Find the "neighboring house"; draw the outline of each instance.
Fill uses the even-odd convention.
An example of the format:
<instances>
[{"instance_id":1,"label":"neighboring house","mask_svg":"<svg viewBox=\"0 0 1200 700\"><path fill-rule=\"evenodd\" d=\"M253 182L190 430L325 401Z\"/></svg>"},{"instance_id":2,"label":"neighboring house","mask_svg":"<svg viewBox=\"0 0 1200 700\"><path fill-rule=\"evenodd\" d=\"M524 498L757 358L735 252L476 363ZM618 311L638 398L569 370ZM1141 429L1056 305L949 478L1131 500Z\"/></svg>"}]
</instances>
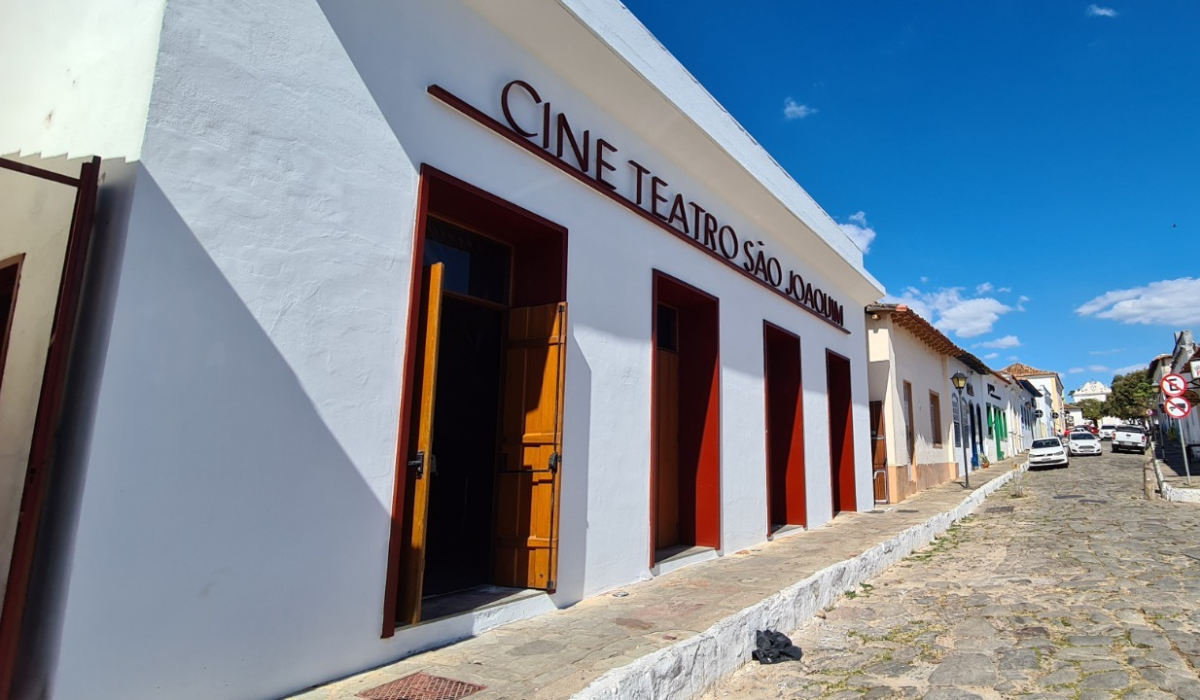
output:
<instances>
[{"instance_id":1,"label":"neighboring house","mask_svg":"<svg viewBox=\"0 0 1200 700\"><path fill-rule=\"evenodd\" d=\"M989 383L994 394L996 382L994 371L977 357L969 352L963 352L956 359L968 368L969 381L964 392L962 410L965 417L964 422L968 438L967 445L971 464L978 469L995 459L996 452L995 431L990 429L993 425L995 406L999 404L999 399L989 395Z\"/></svg>"},{"instance_id":2,"label":"neighboring house","mask_svg":"<svg viewBox=\"0 0 1200 700\"><path fill-rule=\"evenodd\" d=\"M1150 418L1150 424L1165 433L1169 420L1163 411L1163 397L1160 388L1162 378L1172 372L1172 354L1163 352L1151 360L1146 370L1146 375L1156 393L1154 405L1155 415ZM1161 433L1158 439L1162 439Z\"/></svg>"},{"instance_id":3,"label":"neighboring house","mask_svg":"<svg viewBox=\"0 0 1200 700\"><path fill-rule=\"evenodd\" d=\"M1170 357L1170 371L1183 376L1188 381L1189 387L1185 397L1193 407L1185 419L1171 421L1182 438L1183 442L1188 445L1200 445L1200 389L1200 377L1193 376L1192 369L1194 361L1200 361L1200 346L1195 342L1192 331L1184 330L1175 334L1175 345Z\"/></svg>"},{"instance_id":4,"label":"neighboring house","mask_svg":"<svg viewBox=\"0 0 1200 700\"><path fill-rule=\"evenodd\" d=\"M1023 379L1027 380L1039 389L1045 399L1042 418L1046 419L1047 435L1062 435L1066 427L1066 418L1064 394L1064 386L1059 375L1055 372L1037 369L1021 363L1013 363L1001 370L1001 372ZM1046 435L1038 435L1035 437L1045 437Z\"/></svg>"},{"instance_id":5,"label":"neighboring house","mask_svg":"<svg viewBox=\"0 0 1200 700\"><path fill-rule=\"evenodd\" d=\"M985 425L987 433L987 441L989 448L988 457L989 461L998 461L1013 455L1015 429L1009 424L1014 423L1012 411L1013 402L1012 382L993 370L984 380L984 395Z\"/></svg>"},{"instance_id":6,"label":"neighboring house","mask_svg":"<svg viewBox=\"0 0 1200 700\"><path fill-rule=\"evenodd\" d=\"M1035 437L1037 423L1036 412L1036 407L1039 396L1038 389L1031 383L1026 380L1015 378L1009 375L1014 387L1015 407L1018 413L1020 429L1017 449L1022 452L1029 450Z\"/></svg>"},{"instance_id":7,"label":"neighboring house","mask_svg":"<svg viewBox=\"0 0 1200 700\"><path fill-rule=\"evenodd\" d=\"M17 524L12 571L0 628L0 698L13 677L19 697L207 700L278 697L677 569L761 544L779 528L816 528L842 513L872 509L866 321L859 310L884 294L849 237L617 0L319 2L114 0L97 2L15 2L0 57L36 89L10 94L0 115L0 154L61 153L102 158L96 221L85 286L59 298L79 313L78 338L42 395L64 399L65 418L42 433L44 462L17 457L18 478L54 467L56 478L29 500L46 506ZM952 475L946 361L952 343L906 337L899 372L913 383L911 484ZM0 197L8 213L56 204L5 185ZM40 341L65 358L71 324L64 323ZM23 177L54 166L31 156L7 168ZM987 388L980 381L973 397L980 416ZM70 196L54 212L71 220Z\"/></svg>"},{"instance_id":8,"label":"neighboring house","mask_svg":"<svg viewBox=\"0 0 1200 700\"><path fill-rule=\"evenodd\" d=\"M1036 385L1027 379L1013 377L1022 387L1029 403L1030 440L1046 437L1053 434L1052 403L1048 394Z\"/></svg>"},{"instance_id":9,"label":"neighboring house","mask_svg":"<svg viewBox=\"0 0 1200 700\"><path fill-rule=\"evenodd\" d=\"M868 373L875 496L877 502L896 503L919 491L954 479L959 472L954 451L957 422L954 418L959 399L950 381L949 362L964 351L906 305L873 304L867 306Z\"/></svg>"},{"instance_id":10,"label":"neighboring house","mask_svg":"<svg viewBox=\"0 0 1200 700\"><path fill-rule=\"evenodd\" d=\"M1027 449L1032 416L1032 395L1025 386L992 370L976 356L963 350L906 305L874 304L866 307L868 334L868 376L872 418L873 460L877 501L895 503L919 491ZM951 378L959 372L968 378L961 393L953 386Z\"/></svg>"},{"instance_id":11,"label":"neighboring house","mask_svg":"<svg viewBox=\"0 0 1200 700\"><path fill-rule=\"evenodd\" d=\"M1149 364L1146 371L1150 382L1154 388L1159 387L1162 378L1167 374L1171 373L1172 369L1172 355L1168 353L1157 355Z\"/></svg>"}]
</instances>

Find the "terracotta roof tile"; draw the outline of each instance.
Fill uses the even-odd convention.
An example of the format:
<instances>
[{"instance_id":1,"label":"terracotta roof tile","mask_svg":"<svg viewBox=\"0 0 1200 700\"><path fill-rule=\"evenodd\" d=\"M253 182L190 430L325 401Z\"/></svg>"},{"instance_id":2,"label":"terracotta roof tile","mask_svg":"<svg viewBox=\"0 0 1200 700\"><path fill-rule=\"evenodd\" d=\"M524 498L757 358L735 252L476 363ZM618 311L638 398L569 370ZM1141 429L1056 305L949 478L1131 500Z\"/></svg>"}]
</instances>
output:
<instances>
[{"instance_id":1,"label":"terracotta roof tile","mask_svg":"<svg viewBox=\"0 0 1200 700\"><path fill-rule=\"evenodd\" d=\"M1042 370L1020 363L1014 363L1000 370L1019 377L1026 376L1042 376L1057 375L1057 372Z\"/></svg>"},{"instance_id":2,"label":"terracotta roof tile","mask_svg":"<svg viewBox=\"0 0 1200 700\"><path fill-rule=\"evenodd\" d=\"M867 314L890 314L896 324L911 333L937 353L949 356L957 356L964 352L931 324L905 305L901 304L870 304L865 309Z\"/></svg>"}]
</instances>

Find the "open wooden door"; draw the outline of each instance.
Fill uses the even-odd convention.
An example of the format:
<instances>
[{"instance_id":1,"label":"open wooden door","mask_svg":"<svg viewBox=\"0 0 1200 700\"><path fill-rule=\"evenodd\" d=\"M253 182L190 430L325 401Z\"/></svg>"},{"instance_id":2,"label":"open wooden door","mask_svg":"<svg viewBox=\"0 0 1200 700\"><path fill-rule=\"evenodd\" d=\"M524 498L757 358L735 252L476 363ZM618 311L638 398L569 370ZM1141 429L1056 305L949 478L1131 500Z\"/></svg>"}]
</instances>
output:
<instances>
[{"instance_id":1,"label":"open wooden door","mask_svg":"<svg viewBox=\"0 0 1200 700\"><path fill-rule=\"evenodd\" d=\"M554 590L557 564L559 480L562 444L563 385L565 356L566 303L512 309L509 313L500 451L495 486L495 542L493 568L494 583L502 586Z\"/></svg>"},{"instance_id":2,"label":"open wooden door","mask_svg":"<svg viewBox=\"0 0 1200 700\"><path fill-rule=\"evenodd\" d=\"M0 699L9 699L23 644L22 629L29 633L25 614L33 579L42 516L51 496L51 484L57 465L61 423L67 399L67 381L77 323L83 304L85 273L97 206L100 160L99 156L81 164L78 178L22 162L0 158L0 170L30 178L17 177L33 189L16 191L10 179L4 185L6 194L23 197L16 202L37 222L59 215L57 208L66 202L54 190L63 185L76 188L61 262L41 264L46 276L22 272L19 293L13 263L19 259L23 267L38 256L56 256L48 239L38 236L27 250L12 250L24 239L12 236L11 226L0 226L0 265L9 268L8 292L4 294L9 307L4 329L0 327L0 338L38 346L44 360L40 367L19 378L32 384L33 391L21 405L8 404L18 412L5 414L10 427L22 412L33 419L19 439L28 441L27 458L21 455L11 462L3 459L21 453L15 444L6 443L0 461L0 474L19 494L15 512L0 506L0 519L11 517L0 530L12 527L12 539L0 543L0 557L8 557L6 575L0 595ZM52 324L44 335L16 329L22 313L13 302L20 292L27 299L40 299L53 305ZM13 365L8 365L9 380L4 383L6 393L16 386ZM15 226L22 218L7 210L5 224ZM28 294L43 282L49 282L40 293ZM12 345L1 350L0 359L13 350ZM62 270L56 282L50 276L53 270ZM44 190L32 182L51 183ZM13 433L5 433L3 439L13 441ZM0 578L6 570L0 565Z\"/></svg>"},{"instance_id":3,"label":"open wooden door","mask_svg":"<svg viewBox=\"0 0 1200 700\"><path fill-rule=\"evenodd\" d=\"M422 591L425 563L425 548L428 518L429 488L435 461L432 451L438 356L440 335L444 264L438 263L426 268L423 276L421 332L423 347L418 359L417 374L420 378L419 410L415 418L416 430L415 452L408 457L406 476L410 498L406 512L411 515L406 525L406 537L401 576L401 596L397 619L401 624L414 624L420 621Z\"/></svg>"}]
</instances>

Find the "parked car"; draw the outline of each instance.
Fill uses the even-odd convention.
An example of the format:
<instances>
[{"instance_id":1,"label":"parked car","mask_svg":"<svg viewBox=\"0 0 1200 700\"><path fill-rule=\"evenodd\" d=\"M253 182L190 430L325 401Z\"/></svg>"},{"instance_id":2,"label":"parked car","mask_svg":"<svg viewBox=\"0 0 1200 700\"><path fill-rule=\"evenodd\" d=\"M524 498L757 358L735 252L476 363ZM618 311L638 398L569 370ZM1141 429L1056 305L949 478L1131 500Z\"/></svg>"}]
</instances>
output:
<instances>
[{"instance_id":1,"label":"parked car","mask_svg":"<svg viewBox=\"0 0 1200 700\"><path fill-rule=\"evenodd\" d=\"M1101 440L1111 440L1117 427L1114 425L1104 425L1098 430L1098 435Z\"/></svg>"},{"instance_id":2,"label":"parked car","mask_svg":"<svg viewBox=\"0 0 1200 700\"><path fill-rule=\"evenodd\" d=\"M1114 453L1122 451L1135 451L1144 455L1148 444L1148 435L1142 427L1134 425L1123 425L1116 428L1112 439L1111 450Z\"/></svg>"},{"instance_id":3,"label":"parked car","mask_svg":"<svg viewBox=\"0 0 1200 700\"><path fill-rule=\"evenodd\" d=\"M1069 467L1069 456L1066 448L1060 438L1055 437L1034 440L1030 449L1028 461L1030 466L1058 466Z\"/></svg>"},{"instance_id":4,"label":"parked car","mask_svg":"<svg viewBox=\"0 0 1200 700\"><path fill-rule=\"evenodd\" d=\"M1084 455L1099 455L1102 453L1101 444L1098 438L1089 431L1080 430L1072 433L1068 439L1068 451L1071 456Z\"/></svg>"}]
</instances>

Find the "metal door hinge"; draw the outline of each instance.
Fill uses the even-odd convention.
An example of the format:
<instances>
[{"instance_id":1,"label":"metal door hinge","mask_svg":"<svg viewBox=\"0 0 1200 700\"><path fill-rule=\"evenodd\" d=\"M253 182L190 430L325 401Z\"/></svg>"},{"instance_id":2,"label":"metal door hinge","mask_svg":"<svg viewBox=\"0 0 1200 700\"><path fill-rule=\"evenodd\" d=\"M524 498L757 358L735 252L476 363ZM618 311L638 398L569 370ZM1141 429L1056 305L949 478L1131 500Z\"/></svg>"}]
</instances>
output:
<instances>
[{"instance_id":1,"label":"metal door hinge","mask_svg":"<svg viewBox=\"0 0 1200 700\"><path fill-rule=\"evenodd\" d=\"M422 451L418 451L415 457L407 462L407 466L415 471L415 475L417 479L423 478L425 466L425 453Z\"/></svg>"},{"instance_id":2,"label":"metal door hinge","mask_svg":"<svg viewBox=\"0 0 1200 700\"><path fill-rule=\"evenodd\" d=\"M550 455L548 462L548 468L551 473L557 473L561 460L561 456L559 452L555 452Z\"/></svg>"}]
</instances>

